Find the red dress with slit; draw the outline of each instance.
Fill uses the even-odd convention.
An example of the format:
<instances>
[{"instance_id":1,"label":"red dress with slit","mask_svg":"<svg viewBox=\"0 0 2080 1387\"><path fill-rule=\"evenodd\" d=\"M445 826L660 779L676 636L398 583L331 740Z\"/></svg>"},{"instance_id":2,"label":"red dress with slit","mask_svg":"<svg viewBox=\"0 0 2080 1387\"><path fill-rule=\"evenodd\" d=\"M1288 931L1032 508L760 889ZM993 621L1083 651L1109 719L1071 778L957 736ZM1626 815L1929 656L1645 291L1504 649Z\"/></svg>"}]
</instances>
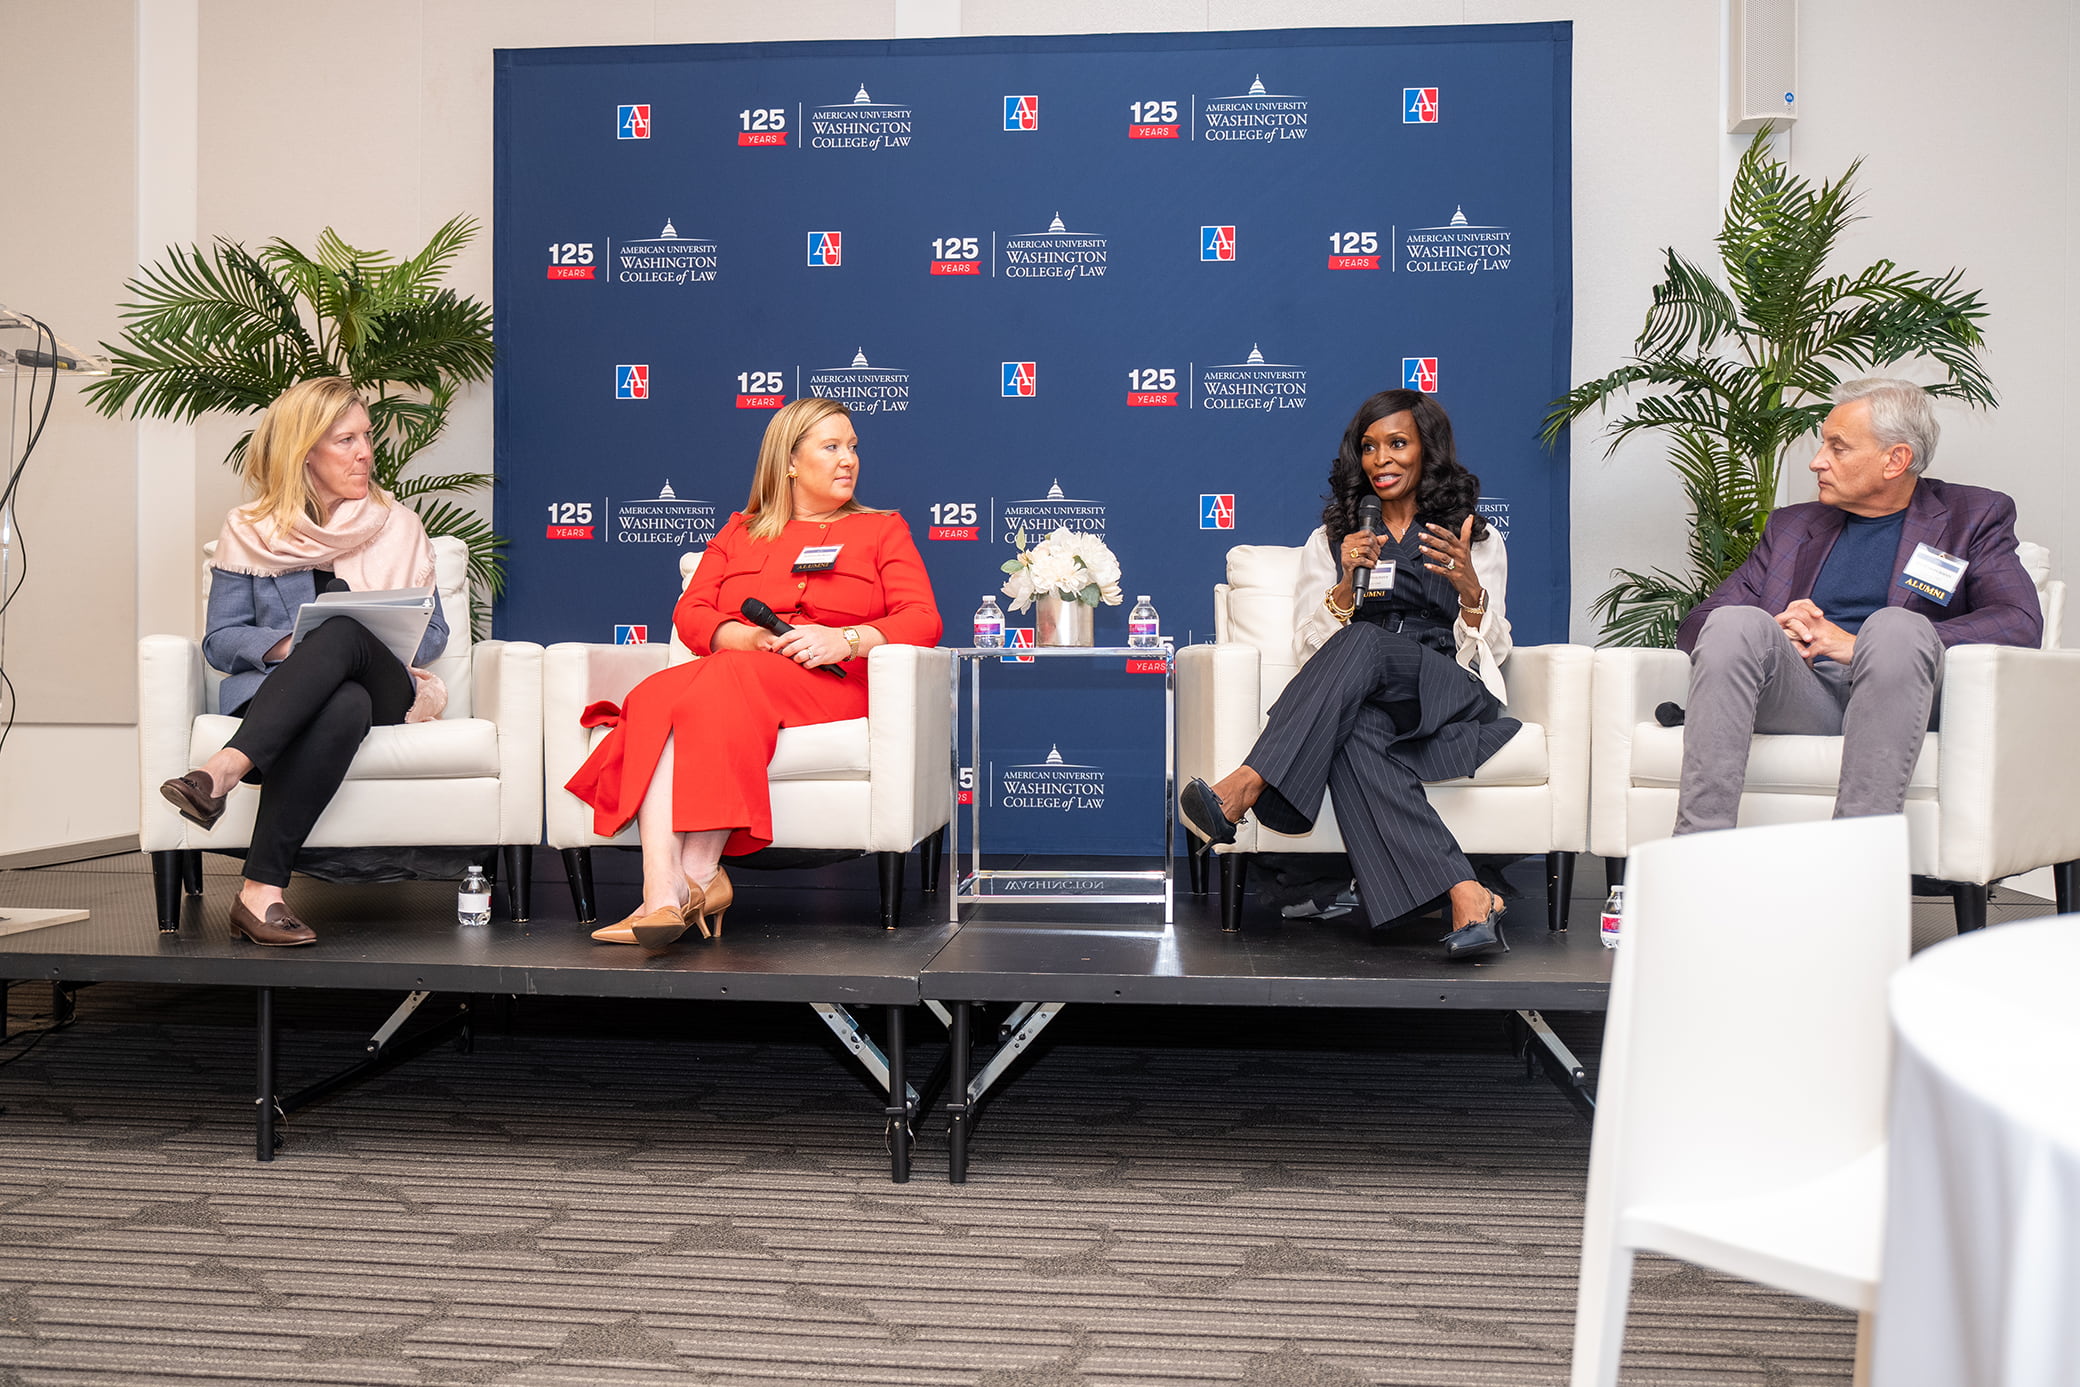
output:
<instances>
[{"instance_id":1,"label":"red dress with slit","mask_svg":"<svg viewBox=\"0 0 2080 1387\"><path fill-rule=\"evenodd\" d=\"M628 695L618 721L565 787L595 809L595 832L611 837L633 818L647 793L668 735L674 742L673 827L678 832L729 830L726 856L755 852L773 841L767 773L780 729L864 717L868 708L866 658L844 662L842 680L766 651L714 651L714 633L754 597L792 624L818 624L837 629L871 624L890 643L935 646L943 629L924 564L905 523L895 512L849 514L829 522L793 521L776 540L753 540L744 515L736 513L711 542L673 615L676 633L699 658L649 676ZM804 547L841 545L833 567L812 574L792 571Z\"/></svg>"}]
</instances>

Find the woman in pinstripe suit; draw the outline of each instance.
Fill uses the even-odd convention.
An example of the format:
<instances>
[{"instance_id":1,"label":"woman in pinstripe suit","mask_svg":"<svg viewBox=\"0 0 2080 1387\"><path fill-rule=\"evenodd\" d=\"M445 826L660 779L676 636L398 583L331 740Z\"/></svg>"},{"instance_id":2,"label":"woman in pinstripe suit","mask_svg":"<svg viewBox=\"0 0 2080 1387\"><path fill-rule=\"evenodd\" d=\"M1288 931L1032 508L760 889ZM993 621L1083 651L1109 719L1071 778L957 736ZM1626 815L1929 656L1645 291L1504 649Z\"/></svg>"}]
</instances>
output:
<instances>
[{"instance_id":1,"label":"woman in pinstripe suit","mask_svg":"<svg viewBox=\"0 0 2080 1387\"><path fill-rule=\"evenodd\" d=\"M1502 538L1475 513L1479 480L1458 463L1449 417L1432 396L1397 388L1368 398L1344 433L1322 522L1304 545L1296 608L1296 646L1301 668L1281 694L1246 762L1212 786L1195 778L1179 797L1187 821L1210 842L1232 842L1235 824L1249 811L1274 832L1309 832L1328 788L1336 794L1337 816L1369 920L1376 927L1448 895L1454 928L1443 940L1454 959L1508 948L1501 931L1502 900L1484 887L1424 794L1424 783L1469 775L1513 737L1520 724L1501 715L1505 696L1500 667L1510 648L1504 608L1507 562ZM1377 501L1380 534L1360 519L1368 500ZM1370 570L1369 592L1360 601L1354 575Z\"/></svg>"}]
</instances>

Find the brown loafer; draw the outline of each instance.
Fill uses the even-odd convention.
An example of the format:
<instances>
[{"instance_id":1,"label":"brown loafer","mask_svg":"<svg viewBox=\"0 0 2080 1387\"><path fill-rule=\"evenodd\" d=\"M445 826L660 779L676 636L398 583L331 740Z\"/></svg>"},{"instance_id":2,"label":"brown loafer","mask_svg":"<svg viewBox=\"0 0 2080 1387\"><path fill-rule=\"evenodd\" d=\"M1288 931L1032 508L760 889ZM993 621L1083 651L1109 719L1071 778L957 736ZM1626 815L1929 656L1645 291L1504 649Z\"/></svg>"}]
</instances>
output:
<instances>
[{"instance_id":1,"label":"brown loafer","mask_svg":"<svg viewBox=\"0 0 2080 1387\"><path fill-rule=\"evenodd\" d=\"M226 797L214 795L212 777L205 771L198 769L162 783L160 792L184 817L206 830L213 828L224 812Z\"/></svg>"},{"instance_id":2,"label":"brown loafer","mask_svg":"<svg viewBox=\"0 0 2080 1387\"><path fill-rule=\"evenodd\" d=\"M276 903L267 908L264 919L257 917L238 900L234 900L230 920L232 929L256 944L272 946L291 946L315 943L318 937L309 926L293 915L285 903Z\"/></svg>"}]
</instances>

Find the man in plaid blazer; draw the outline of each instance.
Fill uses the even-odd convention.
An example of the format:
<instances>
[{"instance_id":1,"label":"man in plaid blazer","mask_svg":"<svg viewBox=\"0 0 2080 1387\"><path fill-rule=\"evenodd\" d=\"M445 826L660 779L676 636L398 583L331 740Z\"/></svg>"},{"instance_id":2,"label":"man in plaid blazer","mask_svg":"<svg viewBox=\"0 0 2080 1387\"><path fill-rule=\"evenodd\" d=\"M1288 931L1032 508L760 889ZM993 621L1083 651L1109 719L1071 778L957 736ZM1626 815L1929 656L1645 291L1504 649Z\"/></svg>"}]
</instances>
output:
<instances>
[{"instance_id":1,"label":"man in plaid blazer","mask_svg":"<svg viewBox=\"0 0 2080 1387\"><path fill-rule=\"evenodd\" d=\"M2040 645L2043 619L2034 585L2018 561L2012 498L1990 489L1941 482L1924 475L1940 432L1925 391L1909 382L1875 379L1847 383L1836 392L1811 469L1819 480L1819 501L1777 508L1749 559L1683 620L1677 645L1693 657L1676 834L1734 826L1754 732L1841 736L1845 744L1834 815L1846 817L1899 813L1940 686L1944 650L1958 643Z\"/></svg>"}]
</instances>

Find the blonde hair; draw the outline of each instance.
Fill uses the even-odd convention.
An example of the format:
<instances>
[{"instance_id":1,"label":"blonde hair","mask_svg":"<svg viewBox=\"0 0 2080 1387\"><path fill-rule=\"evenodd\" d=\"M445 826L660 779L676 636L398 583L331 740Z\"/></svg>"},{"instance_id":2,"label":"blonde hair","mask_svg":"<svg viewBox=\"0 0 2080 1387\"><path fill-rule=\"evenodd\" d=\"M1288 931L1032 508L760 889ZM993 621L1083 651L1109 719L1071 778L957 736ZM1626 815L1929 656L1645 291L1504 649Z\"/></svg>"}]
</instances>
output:
<instances>
[{"instance_id":1,"label":"blonde hair","mask_svg":"<svg viewBox=\"0 0 2080 1387\"><path fill-rule=\"evenodd\" d=\"M328 518L311 486L305 464L310 453L351 408L368 403L348 378L332 376L309 379L287 389L269 406L248 440L244 463L245 488L252 499L242 511L255 524L268 523L276 536L290 531L301 516L323 525ZM390 498L372 481L370 494L379 504L388 505Z\"/></svg>"},{"instance_id":2,"label":"blonde hair","mask_svg":"<svg viewBox=\"0 0 2080 1387\"><path fill-rule=\"evenodd\" d=\"M833 399L806 396L781 408L770 422L763 438L749 496L745 508L749 535L755 539L776 539L793 518L793 500L788 474L792 452L813 427L835 414L850 417L849 409ZM853 498L840 508L840 515L873 511Z\"/></svg>"}]
</instances>

